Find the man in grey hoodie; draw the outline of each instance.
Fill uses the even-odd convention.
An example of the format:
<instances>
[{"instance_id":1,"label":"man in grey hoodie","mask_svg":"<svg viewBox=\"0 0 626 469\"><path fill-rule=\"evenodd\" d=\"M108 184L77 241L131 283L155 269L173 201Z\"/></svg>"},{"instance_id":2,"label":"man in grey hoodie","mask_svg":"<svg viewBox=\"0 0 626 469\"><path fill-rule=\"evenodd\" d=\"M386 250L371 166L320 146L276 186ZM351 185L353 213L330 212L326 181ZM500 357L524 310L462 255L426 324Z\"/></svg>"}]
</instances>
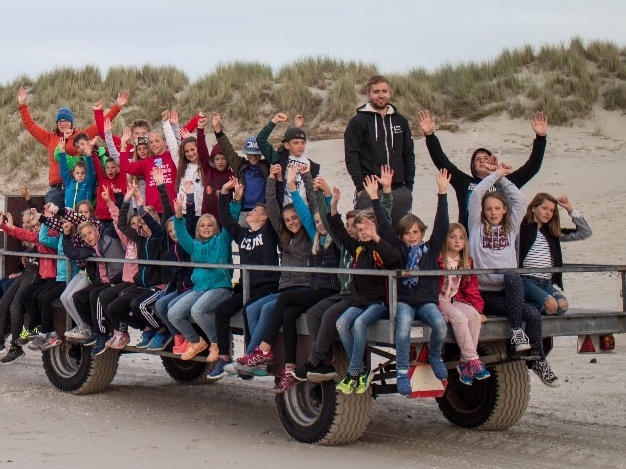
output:
<instances>
[{"instance_id":1,"label":"man in grey hoodie","mask_svg":"<svg viewBox=\"0 0 626 469\"><path fill-rule=\"evenodd\" d=\"M412 209L412 194L415 176L415 161L414 146L408 120L390 103L391 94L388 80L379 74L368 78L367 91L368 102L356 110L356 114L350 121L344 133L345 157L346 167L356 187L355 208L359 209L371 207L371 202L366 191L363 191L363 181L366 176L373 175L380 177L380 168L384 165L390 165L394 172L392 185L393 205L391 216L394 229L401 218Z\"/></svg>"}]
</instances>

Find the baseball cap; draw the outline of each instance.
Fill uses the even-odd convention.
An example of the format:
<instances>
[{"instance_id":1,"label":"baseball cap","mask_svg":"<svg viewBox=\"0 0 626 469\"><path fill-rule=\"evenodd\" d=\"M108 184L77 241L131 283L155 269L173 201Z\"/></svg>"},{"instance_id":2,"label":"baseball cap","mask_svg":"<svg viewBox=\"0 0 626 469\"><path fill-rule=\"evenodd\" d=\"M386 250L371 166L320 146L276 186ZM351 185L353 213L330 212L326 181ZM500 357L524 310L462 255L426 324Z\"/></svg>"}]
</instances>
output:
<instances>
[{"instance_id":1,"label":"baseball cap","mask_svg":"<svg viewBox=\"0 0 626 469\"><path fill-rule=\"evenodd\" d=\"M293 139L302 139L306 141L306 134L304 130L298 127L291 127L286 130L282 143L287 142Z\"/></svg>"},{"instance_id":2,"label":"baseball cap","mask_svg":"<svg viewBox=\"0 0 626 469\"><path fill-rule=\"evenodd\" d=\"M258 144L255 136L251 136L246 138L244 142L242 153L245 154L261 155L262 153L258 146Z\"/></svg>"}]
</instances>

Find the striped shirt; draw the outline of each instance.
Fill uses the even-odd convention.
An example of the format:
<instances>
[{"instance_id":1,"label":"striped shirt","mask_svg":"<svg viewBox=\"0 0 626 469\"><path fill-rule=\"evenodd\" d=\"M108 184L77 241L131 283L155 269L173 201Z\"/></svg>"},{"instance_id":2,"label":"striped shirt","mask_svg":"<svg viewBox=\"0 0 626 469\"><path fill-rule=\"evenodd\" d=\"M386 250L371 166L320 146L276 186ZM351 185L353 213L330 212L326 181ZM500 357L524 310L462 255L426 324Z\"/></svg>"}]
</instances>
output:
<instances>
[{"instance_id":1,"label":"striped shirt","mask_svg":"<svg viewBox=\"0 0 626 469\"><path fill-rule=\"evenodd\" d=\"M553 267L553 260L548 243L544 235L538 230L536 239L523 262L523 268L533 268L537 267L546 268ZM551 273L530 273L525 275L545 280L549 280L553 277Z\"/></svg>"}]
</instances>

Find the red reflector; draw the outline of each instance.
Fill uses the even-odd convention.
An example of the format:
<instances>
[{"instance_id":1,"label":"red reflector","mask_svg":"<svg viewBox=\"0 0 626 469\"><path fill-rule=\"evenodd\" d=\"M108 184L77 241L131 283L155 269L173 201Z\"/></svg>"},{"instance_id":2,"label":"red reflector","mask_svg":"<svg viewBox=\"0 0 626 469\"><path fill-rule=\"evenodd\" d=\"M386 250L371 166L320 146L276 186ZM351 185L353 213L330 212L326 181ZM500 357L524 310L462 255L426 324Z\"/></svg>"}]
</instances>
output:
<instances>
[{"instance_id":1,"label":"red reflector","mask_svg":"<svg viewBox=\"0 0 626 469\"><path fill-rule=\"evenodd\" d=\"M428 345L424 344L420 352L418 357L417 362L426 363L428 363Z\"/></svg>"},{"instance_id":2,"label":"red reflector","mask_svg":"<svg viewBox=\"0 0 626 469\"><path fill-rule=\"evenodd\" d=\"M579 353L595 353L596 351L592 340L590 335L587 335L584 340L582 345L579 351Z\"/></svg>"},{"instance_id":3,"label":"red reflector","mask_svg":"<svg viewBox=\"0 0 626 469\"><path fill-rule=\"evenodd\" d=\"M604 336L600 336L600 349L606 351L615 349L615 343L614 336L612 335L602 335Z\"/></svg>"}]
</instances>

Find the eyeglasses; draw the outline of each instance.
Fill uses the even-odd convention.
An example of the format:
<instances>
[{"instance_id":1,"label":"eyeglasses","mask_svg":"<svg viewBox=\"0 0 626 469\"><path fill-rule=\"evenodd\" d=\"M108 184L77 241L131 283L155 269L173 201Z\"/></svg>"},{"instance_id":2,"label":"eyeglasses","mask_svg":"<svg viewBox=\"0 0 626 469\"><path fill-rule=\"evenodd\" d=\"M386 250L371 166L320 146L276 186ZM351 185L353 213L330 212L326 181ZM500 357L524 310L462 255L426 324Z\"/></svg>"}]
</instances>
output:
<instances>
[{"instance_id":1,"label":"eyeglasses","mask_svg":"<svg viewBox=\"0 0 626 469\"><path fill-rule=\"evenodd\" d=\"M66 119L60 119L56 122L59 123L70 123L70 121Z\"/></svg>"}]
</instances>

